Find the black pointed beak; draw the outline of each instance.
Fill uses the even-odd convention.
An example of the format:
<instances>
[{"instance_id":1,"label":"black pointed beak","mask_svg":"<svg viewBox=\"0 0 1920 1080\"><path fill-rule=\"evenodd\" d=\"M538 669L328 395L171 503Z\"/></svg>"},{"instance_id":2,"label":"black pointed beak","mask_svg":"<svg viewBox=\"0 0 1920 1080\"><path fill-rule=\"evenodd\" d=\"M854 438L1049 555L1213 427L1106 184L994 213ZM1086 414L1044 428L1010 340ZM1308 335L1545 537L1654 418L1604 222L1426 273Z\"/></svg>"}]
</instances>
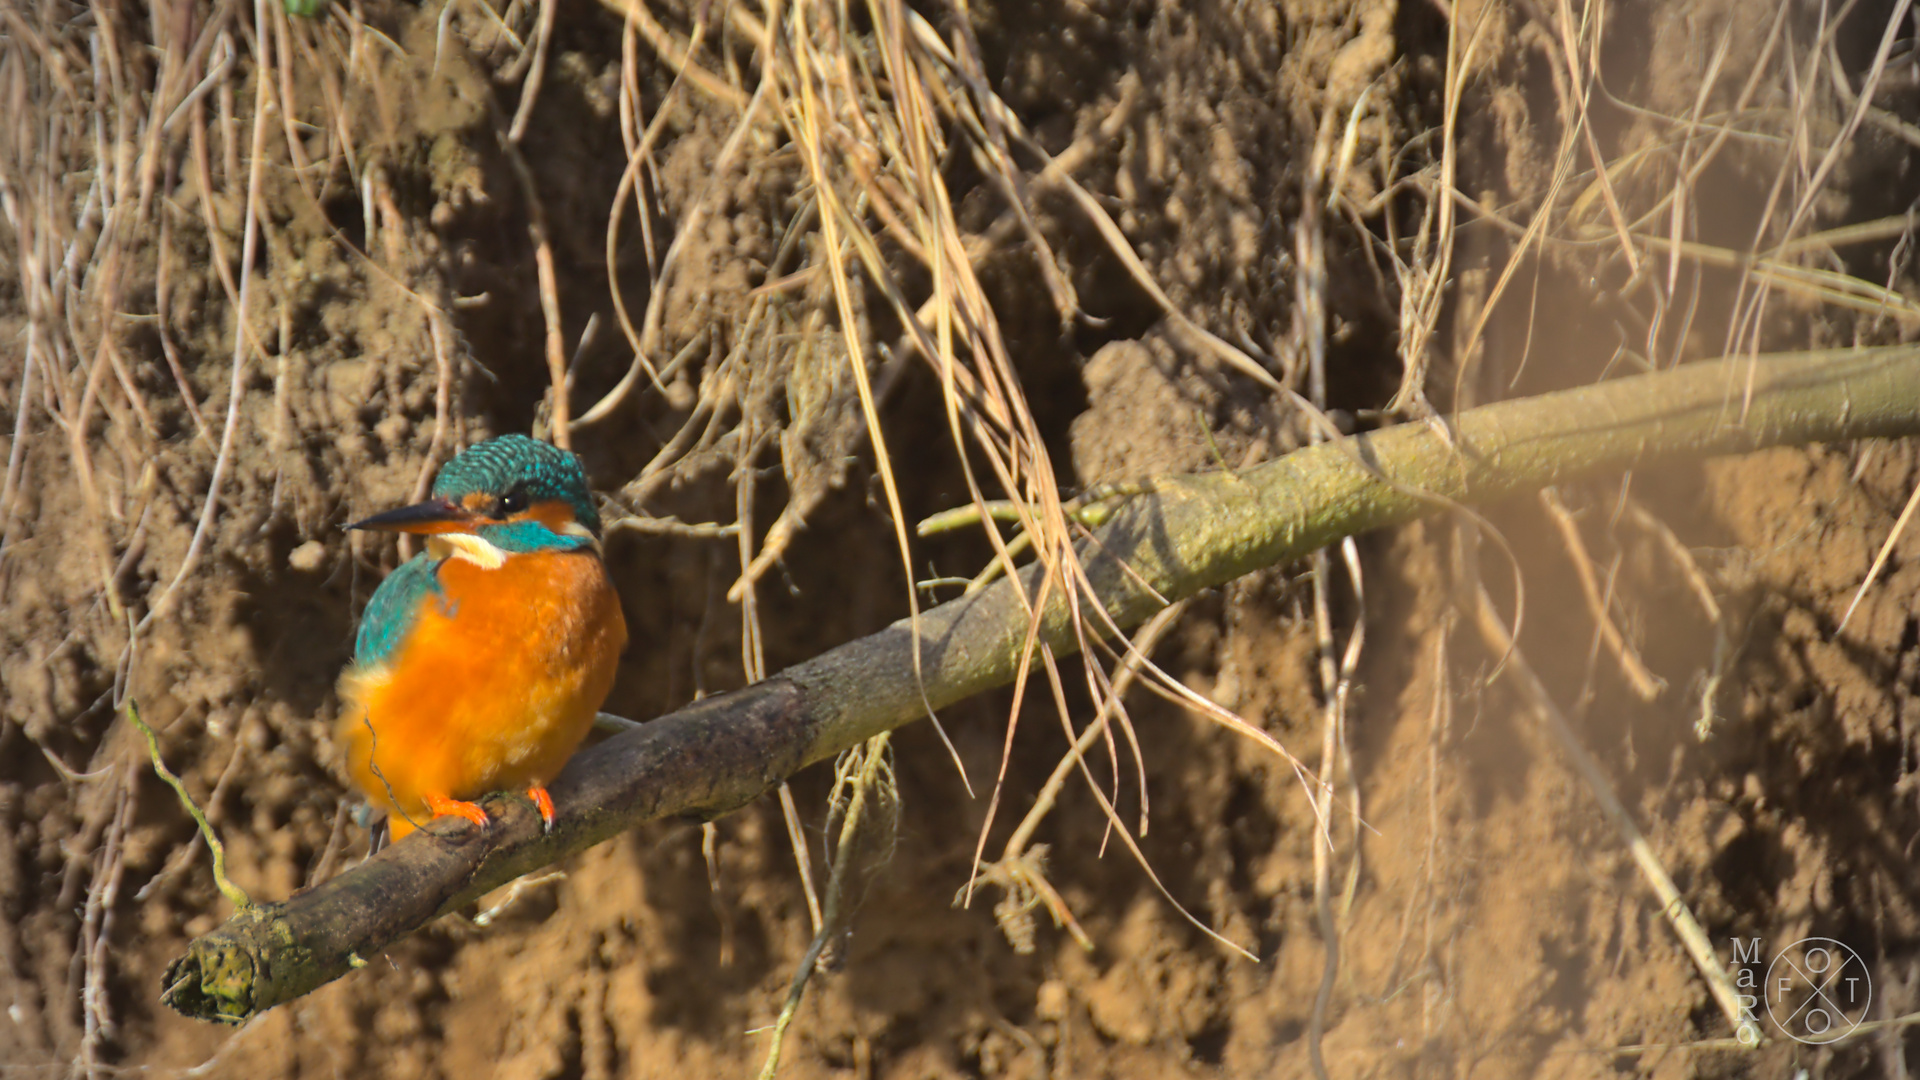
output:
<instances>
[{"instance_id":1,"label":"black pointed beak","mask_svg":"<svg viewBox=\"0 0 1920 1080\"><path fill-rule=\"evenodd\" d=\"M347 525L348 530L370 530L428 534L468 531L475 516L472 512L446 498L436 498L424 502L384 512Z\"/></svg>"}]
</instances>

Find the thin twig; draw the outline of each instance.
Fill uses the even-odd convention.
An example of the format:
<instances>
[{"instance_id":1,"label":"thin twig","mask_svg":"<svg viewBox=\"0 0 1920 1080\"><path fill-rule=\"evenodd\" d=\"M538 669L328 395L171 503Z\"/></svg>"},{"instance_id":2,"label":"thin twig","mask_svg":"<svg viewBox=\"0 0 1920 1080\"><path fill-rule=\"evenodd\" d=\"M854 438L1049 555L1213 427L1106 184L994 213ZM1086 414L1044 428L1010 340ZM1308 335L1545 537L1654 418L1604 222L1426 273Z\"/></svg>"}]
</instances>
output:
<instances>
[{"instance_id":1,"label":"thin twig","mask_svg":"<svg viewBox=\"0 0 1920 1080\"><path fill-rule=\"evenodd\" d=\"M557 275L548 220L532 171L511 134L503 131L499 141L528 202L528 231L535 249L537 284L545 330L545 351L550 387L549 436L554 444L564 449L571 449L571 417L567 389L567 360L558 293ZM547 0L548 7L555 1Z\"/></svg>"},{"instance_id":2,"label":"thin twig","mask_svg":"<svg viewBox=\"0 0 1920 1080\"><path fill-rule=\"evenodd\" d=\"M883 733L842 757L836 769L836 783L831 799L830 817L839 816L839 829L828 832L834 841L823 922L816 926L815 934L790 983L788 994L775 1024L759 1080L771 1080L777 1073L785 1034L801 1002L805 990L824 952L840 937L851 931L851 921L873 875L890 860L897 828L899 799L890 761L889 736Z\"/></svg>"},{"instance_id":3,"label":"thin twig","mask_svg":"<svg viewBox=\"0 0 1920 1080\"><path fill-rule=\"evenodd\" d=\"M175 791L182 804L194 821L212 856L215 885L238 911L252 907L251 898L227 877L224 847L202 811L187 792L183 782L167 768L160 754L156 734L139 715L137 704L130 699L124 705L124 714L146 739L154 772Z\"/></svg>"},{"instance_id":4,"label":"thin twig","mask_svg":"<svg viewBox=\"0 0 1920 1080\"><path fill-rule=\"evenodd\" d=\"M1920 503L1920 486L1916 486L1849 604L1834 634L1836 638L1846 630L1851 618L1867 591L1878 578L1899 540L1905 533Z\"/></svg>"},{"instance_id":5,"label":"thin twig","mask_svg":"<svg viewBox=\"0 0 1920 1080\"><path fill-rule=\"evenodd\" d=\"M522 87L520 100L507 134L508 142L516 146L521 143L543 82L549 45L552 35L558 0L540 0L531 65ZM484 7L487 0L480 0Z\"/></svg>"}]
</instances>

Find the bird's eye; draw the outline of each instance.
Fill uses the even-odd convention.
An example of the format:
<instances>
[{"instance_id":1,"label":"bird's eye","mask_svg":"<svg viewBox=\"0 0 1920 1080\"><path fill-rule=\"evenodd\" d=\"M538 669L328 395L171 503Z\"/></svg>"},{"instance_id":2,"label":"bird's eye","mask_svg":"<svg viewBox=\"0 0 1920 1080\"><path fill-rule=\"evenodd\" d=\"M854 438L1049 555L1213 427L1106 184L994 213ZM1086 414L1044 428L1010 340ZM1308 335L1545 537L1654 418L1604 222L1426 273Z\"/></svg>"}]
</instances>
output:
<instances>
[{"instance_id":1,"label":"bird's eye","mask_svg":"<svg viewBox=\"0 0 1920 1080\"><path fill-rule=\"evenodd\" d=\"M521 490L514 490L501 497L497 505L496 516L503 517L526 510L530 504L527 494Z\"/></svg>"}]
</instances>

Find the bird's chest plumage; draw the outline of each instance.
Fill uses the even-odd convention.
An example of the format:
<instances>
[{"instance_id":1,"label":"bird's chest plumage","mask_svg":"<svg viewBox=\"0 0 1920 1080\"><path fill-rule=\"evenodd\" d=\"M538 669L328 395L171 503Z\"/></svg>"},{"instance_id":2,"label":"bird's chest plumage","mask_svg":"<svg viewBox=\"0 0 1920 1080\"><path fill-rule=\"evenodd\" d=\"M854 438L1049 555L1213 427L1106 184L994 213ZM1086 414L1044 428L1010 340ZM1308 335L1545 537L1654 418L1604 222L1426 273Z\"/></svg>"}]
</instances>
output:
<instances>
[{"instance_id":1,"label":"bird's chest plumage","mask_svg":"<svg viewBox=\"0 0 1920 1080\"><path fill-rule=\"evenodd\" d=\"M454 556L437 564L435 587L420 591L418 605L389 653L378 663L357 665L342 679L347 712L341 720L352 772L376 799L411 810L428 794L464 799L502 788L544 783L557 773L585 733L610 688L627 633L616 596L599 557L590 551L515 554L491 569Z\"/></svg>"}]
</instances>

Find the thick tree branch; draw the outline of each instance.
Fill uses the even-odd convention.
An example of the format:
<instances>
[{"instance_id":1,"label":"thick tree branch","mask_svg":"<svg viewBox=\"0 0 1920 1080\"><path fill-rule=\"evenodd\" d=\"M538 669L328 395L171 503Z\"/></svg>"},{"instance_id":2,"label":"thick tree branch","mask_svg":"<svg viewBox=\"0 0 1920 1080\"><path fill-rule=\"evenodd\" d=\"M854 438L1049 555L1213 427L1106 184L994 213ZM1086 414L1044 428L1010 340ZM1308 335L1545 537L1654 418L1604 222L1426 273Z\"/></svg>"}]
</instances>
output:
<instances>
[{"instance_id":1,"label":"thick tree branch","mask_svg":"<svg viewBox=\"0 0 1920 1080\"><path fill-rule=\"evenodd\" d=\"M525 800L496 794L485 800L495 826L484 835L460 819L444 819L337 878L278 903L246 909L195 942L167 971L164 1001L189 1017L236 1022L300 996L364 963L395 940L510 880L656 817L714 817L741 806L798 769L1012 678L1029 620L1014 582L924 612L919 627L924 685L915 685L912 628L904 622L832 650L755 686L691 706L583 751L551 787L560 817L547 837ZM1481 504L1586 473L1680 457L1744 452L1767 446L1920 433L1920 345L1877 350L1715 361L1472 410L1447 424L1410 424L1301 451L1254 469L1165 479L1124 505L1081 551L1093 589L1117 626L1135 626L1167 602L1301 556L1344 536L1411 520L1452 502ZM1056 593L1044 615L1043 636L1059 653L1077 649L1070 612Z\"/></svg>"}]
</instances>

